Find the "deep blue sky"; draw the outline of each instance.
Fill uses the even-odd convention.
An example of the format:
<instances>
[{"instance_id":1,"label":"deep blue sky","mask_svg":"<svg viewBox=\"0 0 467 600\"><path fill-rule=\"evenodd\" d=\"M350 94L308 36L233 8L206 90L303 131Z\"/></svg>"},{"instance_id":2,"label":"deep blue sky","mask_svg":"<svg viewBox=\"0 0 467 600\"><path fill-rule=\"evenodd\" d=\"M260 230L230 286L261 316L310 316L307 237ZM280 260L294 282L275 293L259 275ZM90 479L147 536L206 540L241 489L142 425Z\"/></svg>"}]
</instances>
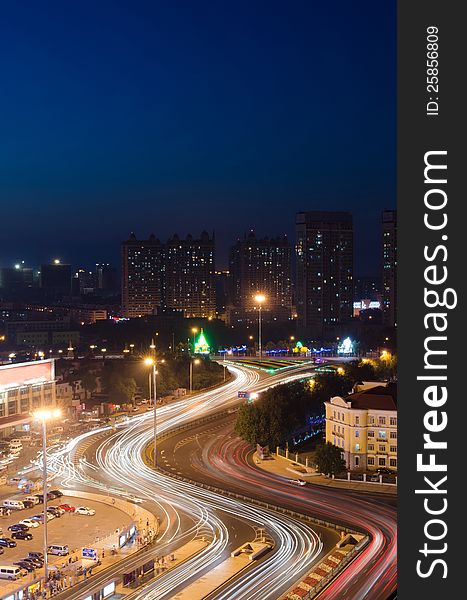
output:
<instances>
[{"instance_id":1,"label":"deep blue sky","mask_svg":"<svg viewBox=\"0 0 467 600\"><path fill-rule=\"evenodd\" d=\"M141 238L153 232L162 239L177 231L180 235L215 229L219 245L218 266L225 266L228 245L240 234L253 227L260 235L293 234L295 211L319 209L351 210L356 220L358 274L379 273L380 211L395 206L395 1L237 1L228 3L198 0L162 2L114 1L38 2L30 1L3 3L0 27L1 78L0 111L0 265L21 259L38 264L55 256L83 266L104 260L119 264L120 241L132 230Z\"/></svg>"}]
</instances>

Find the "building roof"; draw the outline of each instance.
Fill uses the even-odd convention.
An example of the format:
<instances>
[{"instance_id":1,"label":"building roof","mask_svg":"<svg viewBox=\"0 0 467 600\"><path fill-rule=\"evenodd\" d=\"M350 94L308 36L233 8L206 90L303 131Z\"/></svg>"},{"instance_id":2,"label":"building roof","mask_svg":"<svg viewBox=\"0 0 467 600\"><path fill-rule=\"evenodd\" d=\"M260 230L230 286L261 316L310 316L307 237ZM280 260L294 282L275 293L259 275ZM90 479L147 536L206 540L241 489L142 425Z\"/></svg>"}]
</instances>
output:
<instances>
[{"instance_id":1,"label":"building roof","mask_svg":"<svg viewBox=\"0 0 467 600\"><path fill-rule=\"evenodd\" d=\"M394 382L386 385L381 385L356 393L351 394L344 398L345 402L350 402L352 408L357 409L395 410L397 410L397 386Z\"/></svg>"}]
</instances>

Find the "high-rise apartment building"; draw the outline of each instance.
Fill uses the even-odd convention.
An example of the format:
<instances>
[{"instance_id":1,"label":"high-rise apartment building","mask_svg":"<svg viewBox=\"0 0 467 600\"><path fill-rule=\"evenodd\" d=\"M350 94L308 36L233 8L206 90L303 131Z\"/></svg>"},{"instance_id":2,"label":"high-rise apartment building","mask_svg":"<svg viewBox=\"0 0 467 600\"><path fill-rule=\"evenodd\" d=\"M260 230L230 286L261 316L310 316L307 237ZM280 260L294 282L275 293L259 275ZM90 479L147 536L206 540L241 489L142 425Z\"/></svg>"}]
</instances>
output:
<instances>
[{"instance_id":1,"label":"high-rise apartment building","mask_svg":"<svg viewBox=\"0 0 467 600\"><path fill-rule=\"evenodd\" d=\"M215 270L215 241L214 236L210 237L205 230L198 240L189 235L183 240L176 234L165 243L165 304L168 309L180 311L188 318L193 317L203 318L216 317Z\"/></svg>"},{"instance_id":2,"label":"high-rise apartment building","mask_svg":"<svg viewBox=\"0 0 467 600\"><path fill-rule=\"evenodd\" d=\"M383 271L382 275L383 285L383 322L389 326L397 326L397 210L384 210L382 216L382 237Z\"/></svg>"},{"instance_id":3,"label":"high-rise apartment building","mask_svg":"<svg viewBox=\"0 0 467 600\"><path fill-rule=\"evenodd\" d=\"M26 293L34 286L33 269L24 266L24 260L19 263L17 263L12 267L0 268L0 298L11 299L24 299Z\"/></svg>"},{"instance_id":4,"label":"high-rise apartment building","mask_svg":"<svg viewBox=\"0 0 467 600\"><path fill-rule=\"evenodd\" d=\"M138 240L133 232L129 239L122 244L122 312L125 317L134 317L155 314L163 304L163 292L164 246L153 234L146 240Z\"/></svg>"},{"instance_id":5,"label":"high-rise apartment building","mask_svg":"<svg viewBox=\"0 0 467 600\"><path fill-rule=\"evenodd\" d=\"M67 298L71 295L72 278L71 265L62 263L59 259L55 259L51 264L43 264L40 268L40 283L42 290L44 299L48 301L58 301Z\"/></svg>"},{"instance_id":6,"label":"high-rise apartment building","mask_svg":"<svg viewBox=\"0 0 467 600\"><path fill-rule=\"evenodd\" d=\"M97 283L97 289L108 292L115 292L118 288L118 284L117 269L109 264L107 263L97 263L95 266L95 271Z\"/></svg>"},{"instance_id":7,"label":"high-rise apartment building","mask_svg":"<svg viewBox=\"0 0 467 600\"><path fill-rule=\"evenodd\" d=\"M231 298L229 299L231 303L229 321L238 321L247 322L258 319L256 311L258 307L254 298L259 292L265 296L265 300L262 306L262 318L266 321L285 321L291 318L292 306L291 257L292 252L290 243L286 237L269 238L269 237L258 239L252 230L243 239L239 239L230 251Z\"/></svg>"},{"instance_id":8,"label":"high-rise apartment building","mask_svg":"<svg viewBox=\"0 0 467 600\"><path fill-rule=\"evenodd\" d=\"M296 304L300 327L303 332L317 338L322 337L329 328L352 317L354 284L353 283L353 225L352 214L345 212L314 211L296 213L296 266L297 270L296 283Z\"/></svg>"}]
</instances>

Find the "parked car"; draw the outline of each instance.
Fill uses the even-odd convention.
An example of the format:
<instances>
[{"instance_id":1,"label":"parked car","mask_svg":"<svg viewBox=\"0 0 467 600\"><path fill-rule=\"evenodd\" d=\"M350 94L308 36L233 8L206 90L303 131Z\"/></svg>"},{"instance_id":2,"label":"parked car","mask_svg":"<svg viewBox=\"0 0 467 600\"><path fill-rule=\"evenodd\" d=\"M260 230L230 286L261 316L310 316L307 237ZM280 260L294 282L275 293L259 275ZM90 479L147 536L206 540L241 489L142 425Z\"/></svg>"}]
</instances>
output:
<instances>
[{"instance_id":1,"label":"parked car","mask_svg":"<svg viewBox=\"0 0 467 600\"><path fill-rule=\"evenodd\" d=\"M11 535L12 538L15 539L25 540L29 541L33 539L33 535L28 532L19 530L20 531L14 531Z\"/></svg>"},{"instance_id":2,"label":"parked car","mask_svg":"<svg viewBox=\"0 0 467 600\"><path fill-rule=\"evenodd\" d=\"M43 566L44 562L44 560L42 559L30 557L28 554L28 556L22 559L20 559L28 562L32 564L37 568L41 568ZM34 553L35 552L31 553L34 554Z\"/></svg>"},{"instance_id":3,"label":"parked car","mask_svg":"<svg viewBox=\"0 0 467 600\"><path fill-rule=\"evenodd\" d=\"M43 513L35 515L31 517L30 518L30 519L37 522L42 523L44 522L44 517Z\"/></svg>"},{"instance_id":4,"label":"parked car","mask_svg":"<svg viewBox=\"0 0 467 600\"><path fill-rule=\"evenodd\" d=\"M34 571L36 567L30 563L26 562L27 561L19 560L21 561L14 562L13 565L17 566L29 572L29 573Z\"/></svg>"},{"instance_id":5,"label":"parked car","mask_svg":"<svg viewBox=\"0 0 467 600\"><path fill-rule=\"evenodd\" d=\"M95 510L85 506L83 506L76 508L75 513L76 514L89 516L93 516L97 513L96 512Z\"/></svg>"},{"instance_id":6,"label":"parked car","mask_svg":"<svg viewBox=\"0 0 467 600\"><path fill-rule=\"evenodd\" d=\"M38 559L43 562L44 560L44 555L42 552L38 551L30 551L27 558L32 559Z\"/></svg>"},{"instance_id":7,"label":"parked car","mask_svg":"<svg viewBox=\"0 0 467 600\"><path fill-rule=\"evenodd\" d=\"M40 523L44 523L44 514L42 513L40 514L35 515L30 519ZM47 521L49 521L55 518L53 514L49 512L47 512Z\"/></svg>"},{"instance_id":8,"label":"parked car","mask_svg":"<svg viewBox=\"0 0 467 600\"><path fill-rule=\"evenodd\" d=\"M23 504L25 508L33 508L35 505L32 501L24 499L22 499Z\"/></svg>"},{"instance_id":9,"label":"parked car","mask_svg":"<svg viewBox=\"0 0 467 600\"><path fill-rule=\"evenodd\" d=\"M10 547L16 547L16 542L12 539L8 537L4 537L0 538L0 546L12 548Z\"/></svg>"},{"instance_id":10,"label":"parked car","mask_svg":"<svg viewBox=\"0 0 467 600\"><path fill-rule=\"evenodd\" d=\"M68 504L61 504L57 507L67 512L75 512L76 508L75 507Z\"/></svg>"},{"instance_id":11,"label":"parked car","mask_svg":"<svg viewBox=\"0 0 467 600\"><path fill-rule=\"evenodd\" d=\"M17 500L13 499L7 499L3 501L3 507L12 510L23 510L25 507L22 501Z\"/></svg>"},{"instance_id":12,"label":"parked car","mask_svg":"<svg viewBox=\"0 0 467 600\"><path fill-rule=\"evenodd\" d=\"M34 496L38 499L38 503L43 503L43 494L35 494Z\"/></svg>"},{"instance_id":13,"label":"parked car","mask_svg":"<svg viewBox=\"0 0 467 600\"><path fill-rule=\"evenodd\" d=\"M54 544L47 547L47 553L50 554L61 556L65 556L69 554L69 547L66 545L62 545Z\"/></svg>"},{"instance_id":14,"label":"parked car","mask_svg":"<svg viewBox=\"0 0 467 600\"><path fill-rule=\"evenodd\" d=\"M39 503L39 499L38 496L34 495L30 496L26 496L23 500L24 503L25 499L27 501L29 501L33 503L33 505L35 505Z\"/></svg>"},{"instance_id":15,"label":"parked car","mask_svg":"<svg viewBox=\"0 0 467 600\"><path fill-rule=\"evenodd\" d=\"M29 529L29 527L27 525L20 523L16 524L13 524L8 527L8 530L11 531L28 531Z\"/></svg>"},{"instance_id":16,"label":"parked car","mask_svg":"<svg viewBox=\"0 0 467 600\"><path fill-rule=\"evenodd\" d=\"M0 578L2 579L15 580L27 575L27 571L18 566L6 565L0 565Z\"/></svg>"},{"instance_id":17,"label":"parked car","mask_svg":"<svg viewBox=\"0 0 467 600\"><path fill-rule=\"evenodd\" d=\"M61 517L62 514L64 514L64 511L59 511L61 510L57 508L59 507L48 507L47 509L47 513L51 514L55 517L57 518Z\"/></svg>"},{"instance_id":18,"label":"parked car","mask_svg":"<svg viewBox=\"0 0 467 600\"><path fill-rule=\"evenodd\" d=\"M388 475L393 474L393 470L392 472L390 469L382 467L381 467L377 469L377 473L378 473L382 475Z\"/></svg>"},{"instance_id":19,"label":"parked car","mask_svg":"<svg viewBox=\"0 0 467 600\"><path fill-rule=\"evenodd\" d=\"M22 519L19 524L22 525L24 525L29 528L36 528L40 526L40 524L38 521L31 519Z\"/></svg>"},{"instance_id":20,"label":"parked car","mask_svg":"<svg viewBox=\"0 0 467 600\"><path fill-rule=\"evenodd\" d=\"M52 500L63 496L63 493L59 490L51 490L47 495L49 499L53 499Z\"/></svg>"}]
</instances>

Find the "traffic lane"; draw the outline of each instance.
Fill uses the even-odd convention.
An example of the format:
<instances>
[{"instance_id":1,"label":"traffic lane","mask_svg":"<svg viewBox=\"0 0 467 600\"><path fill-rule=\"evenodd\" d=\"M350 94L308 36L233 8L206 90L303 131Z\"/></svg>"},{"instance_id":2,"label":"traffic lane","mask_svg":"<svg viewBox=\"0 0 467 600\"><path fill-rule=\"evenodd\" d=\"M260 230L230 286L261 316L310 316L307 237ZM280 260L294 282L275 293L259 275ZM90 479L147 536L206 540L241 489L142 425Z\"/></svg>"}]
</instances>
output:
<instances>
[{"instance_id":1,"label":"traffic lane","mask_svg":"<svg viewBox=\"0 0 467 600\"><path fill-rule=\"evenodd\" d=\"M114 442L115 431L111 430L97 435L92 441L86 439L85 450L79 446L75 448L72 458L73 462L77 462L81 458L85 458L88 464L81 464L80 469L86 474L90 481L96 482L97 491L104 489L105 493L125 499L125 493L130 493L143 500L140 506L157 516L159 525L156 539L163 543L181 531L190 531L197 522L189 513L176 511L172 505L158 502L157 495L152 493L152 498L140 493L133 484L126 485L123 479L116 480L104 469L100 468L97 456L103 457ZM74 482L72 484L74 489L91 492L97 492L93 485ZM95 467L97 471L92 469L89 464ZM170 553L170 549L165 552Z\"/></svg>"},{"instance_id":2,"label":"traffic lane","mask_svg":"<svg viewBox=\"0 0 467 600\"><path fill-rule=\"evenodd\" d=\"M197 481L239 493L278 505L280 504L269 496L264 496L260 493L251 493L251 488L246 488L233 484L234 479L220 481L214 474L205 472L202 467L198 469L198 463L202 465L201 455L207 447L217 439L223 439L226 426L225 423L217 423L205 430L200 426L170 437L163 441L160 445L160 455L163 460L163 468L178 473ZM304 566L297 575L297 580L305 576L318 561L334 547L340 537L336 530L312 524L312 528L319 536L323 544L323 548L319 556ZM275 586L278 596L288 590L292 583L284 576L284 585ZM271 554L267 554L263 560L275 560ZM243 573L234 580L242 579L246 574ZM284 572L287 572L288 564L283 565ZM290 518L298 524L301 520ZM230 582L226 588L230 587L235 582ZM277 545L274 552L278 551Z\"/></svg>"},{"instance_id":3,"label":"traffic lane","mask_svg":"<svg viewBox=\"0 0 467 600\"><path fill-rule=\"evenodd\" d=\"M77 515L69 512L48 522L48 544L55 544L68 545L71 551L85 547L92 547L97 538L102 538L117 531L117 527L121 530L130 525L132 521L129 515L120 510L95 501L64 496L58 500L50 502L47 506L56 506L66 503L76 507L81 506L87 506L97 512L94 516ZM4 548L4 554L0 556L0 563L5 564L10 564L26 556L30 550L43 552L43 543L44 527L41 523L38 527L32 528L28 531L33 535L33 540L16 540L17 546L13 548ZM14 512L8 517L1 518L0 522L4 536L11 537L11 532L7 530L10 525L18 523L22 520L41 513L43 508L41 503L32 508ZM50 555L49 559L52 564L63 561L63 557L57 557Z\"/></svg>"},{"instance_id":4,"label":"traffic lane","mask_svg":"<svg viewBox=\"0 0 467 600\"><path fill-rule=\"evenodd\" d=\"M212 444L214 440L224 440L226 434L231 435L231 417L225 417L207 430L200 426L170 437L163 441L163 447L165 460L162 466L166 469L183 475L199 482L216 486L266 502L270 502L286 508L291 508L287 504L278 502L269 495L264 493L264 486L245 486L235 475L227 477L221 473L222 465L213 472L203 468L203 456L208 445ZM336 541L335 531L324 527L312 526L320 535L325 547L330 548ZM294 486L287 484L292 489L286 492L287 496L296 491Z\"/></svg>"},{"instance_id":5,"label":"traffic lane","mask_svg":"<svg viewBox=\"0 0 467 600\"><path fill-rule=\"evenodd\" d=\"M276 499L264 494L262 486L245 486L235 477L222 477L220 472L209 472L203 468L203 455L207 446L215 440L224 440L226 431L230 432L231 423L229 416L217 424L207 429L200 426L167 438L159 444L159 449L161 460L160 466L165 469L208 485L212 485L266 502L289 508L285 503L276 502ZM335 544L339 537L334 530L323 527L313 525L313 529L319 534L327 551ZM292 488L287 495L296 491L294 486L288 485Z\"/></svg>"},{"instance_id":6,"label":"traffic lane","mask_svg":"<svg viewBox=\"0 0 467 600\"><path fill-rule=\"evenodd\" d=\"M340 494L340 490L318 489L310 485L300 488L288 483L285 478L273 478L260 472L249 464L245 456L251 452L248 445L243 443L230 432L227 425L224 439L218 433L203 448L203 459L199 458L199 447L176 456L176 469L186 469L187 476L223 487L307 514L370 532L372 539L371 544L365 552L365 560L360 563L365 571L363 575L354 568L349 568L346 573L346 584L357 599L369 582L379 581L378 589L373 588L372 593L374 598L387 598L387 590L395 589L396 567L396 512L393 507L378 503L377 507L371 499L363 496L352 497L347 494ZM202 433L202 428L189 431L194 437L192 444ZM187 439L182 439L180 435L173 445L183 442L177 449L187 445ZM172 447L172 455L177 454ZM333 598L332 594L324 597Z\"/></svg>"},{"instance_id":7,"label":"traffic lane","mask_svg":"<svg viewBox=\"0 0 467 600\"><path fill-rule=\"evenodd\" d=\"M311 514L330 521L344 524L369 533L371 538L370 543L351 566L349 566L339 578L333 582L332 590L321 597L331 599L337 597L356 598L360 600L370 594L372 599L385 599L397 587L396 578L397 573L396 552L397 528L395 508L382 504L376 505L367 498L360 496L354 498L338 493L342 490L330 490L308 485L296 489L287 504L300 512ZM223 466L222 472L252 485L255 484L267 488L272 495L276 486L278 496L283 497L285 489L295 487L287 482L286 478L276 477L275 480L249 464L247 458L252 452L251 447L232 434L222 442L221 448L207 450L208 456L204 457L204 468L214 469L218 474L220 462ZM338 586L340 596L335 594Z\"/></svg>"}]
</instances>

